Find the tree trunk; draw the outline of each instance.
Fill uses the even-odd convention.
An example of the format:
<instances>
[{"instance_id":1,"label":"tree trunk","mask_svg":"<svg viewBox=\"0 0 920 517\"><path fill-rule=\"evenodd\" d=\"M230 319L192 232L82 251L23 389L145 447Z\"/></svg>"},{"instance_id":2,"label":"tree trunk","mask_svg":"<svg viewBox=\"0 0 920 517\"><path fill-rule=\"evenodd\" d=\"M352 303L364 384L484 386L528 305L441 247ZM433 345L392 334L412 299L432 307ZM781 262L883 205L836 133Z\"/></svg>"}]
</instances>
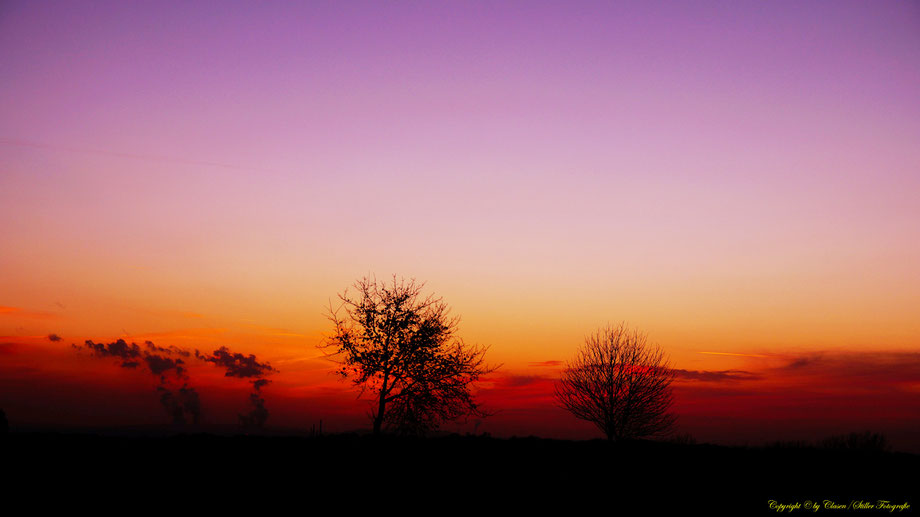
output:
<instances>
[{"instance_id":1,"label":"tree trunk","mask_svg":"<svg viewBox=\"0 0 920 517\"><path fill-rule=\"evenodd\" d=\"M383 382L379 396L379 402L377 411L374 420L373 433L376 437L380 435L385 411L386 396L387 390L388 374L384 374Z\"/></svg>"},{"instance_id":2,"label":"tree trunk","mask_svg":"<svg viewBox=\"0 0 920 517\"><path fill-rule=\"evenodd\" d=\"M378 410L374 420L373 429L373 435L380 435L382 426L383 419L383 415L385 407L384 397L382 395L380 398Z\"/></svg>"}]
</instances>

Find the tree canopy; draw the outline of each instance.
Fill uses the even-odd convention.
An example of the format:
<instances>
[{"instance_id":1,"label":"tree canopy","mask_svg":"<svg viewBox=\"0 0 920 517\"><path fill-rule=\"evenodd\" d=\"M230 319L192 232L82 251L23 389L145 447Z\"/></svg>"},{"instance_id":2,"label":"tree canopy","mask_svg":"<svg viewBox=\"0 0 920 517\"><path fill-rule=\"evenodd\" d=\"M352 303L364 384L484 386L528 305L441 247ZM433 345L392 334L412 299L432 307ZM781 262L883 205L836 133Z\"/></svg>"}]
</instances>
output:
<instances>
[{"instance_id":1,"label":"tree canopy","mask_svg":"<svg viewBox=\"0 0 920 517\"><path fill-rule=\"evenodd\" d=\"M577 417L593 423L611 440L629 439L666 434L671 428L676 417L670 412L672 402L671 383L675 375L659 346L647 344L647 336L622 324L615 327L608 326L587 337L584 344L568 364L556 386L556 397L561 406Z\"/></svg>"},{"instance_id":2,"label":"tree canopy","mask_svg":"<svg viewBox=\"0 0 920 517\"><path fill-rule=\"evenodd\" d=\"M334 310L330 305L328 317L334 326L334 332L321 346L339 358L340 366L338 373L359 387L362 395L370 394L374 404L371 414L374 434L380 434L385 427L400 434L420 434L436 428L443 422L469 416L484 416L488 415L473 398L472 385L481 376L496 369L485 364L484 359L487 347L466 344L456 335L459 318L450 316L445 301L432 295L422 296L423 284L394 277L391 282L379 282L374 278L364 278L353 284L354 292L345 291L338 296L340 303Z\"/></svg>"}]
</instances>

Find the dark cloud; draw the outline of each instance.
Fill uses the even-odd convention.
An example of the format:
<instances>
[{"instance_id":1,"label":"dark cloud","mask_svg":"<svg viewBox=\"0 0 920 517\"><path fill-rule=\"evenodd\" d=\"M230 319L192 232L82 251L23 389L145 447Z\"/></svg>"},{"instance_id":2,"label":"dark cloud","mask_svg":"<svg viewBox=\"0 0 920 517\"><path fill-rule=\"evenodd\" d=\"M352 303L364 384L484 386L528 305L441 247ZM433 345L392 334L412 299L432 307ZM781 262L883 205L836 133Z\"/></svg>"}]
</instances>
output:
<instances>
[{"instance_id":1,"label":"dark cloud","mask_svg":"<svg viewBox=\"0 0 920 517\"><path fill-rule=\"evenodd\" d=\"M549 379L543 376L533 375L522 375L508 374L495 379L497 385L506 388L513 388L529 386L537 383L544 382Z\"/></svg>"},{"instance_id":2,"label":"dark cloud","mask_svg":"<svg viewBox=\"0 0 920 517\"><path fill-rule=\"evenodd\" d=\"M144 360L152 373L156 375L162 375L171 370L174 370L176 375L182 377L185 373L184 362L180 359L174 359L155 354L145 353Z\"/></svg>"},{"instance_id":3,"label":"dark cloud","mask_svg":"<svg viewBox=\"0 0 920 517\"><path fill-rule=\"evenodd\" d=\"M766 375L781 377L792 377L806 375L817 382L822 379L828 382L843 383L852 386L876 387L880 386L909 385L920 382L920 352L866 351L868 352L822 352L787 357L785 365L766 371Z\"/></svg>"},{"instance_id":4,"label":"dark cloud","mask_svg":"<svg viewBox=\"0 0 920 517\"><path fill-rule=\"evenodd\" d=\"M182 349L174 346L165 347L161 347L156 345L151 341L148 340L144 342L146 346L149 351L154 352L169 354L176 354L183 357L190 357L191 353L187 350Z\"/></svg>"},{"instance_id":5,"label":"dark cloud","mask_svg":"<svg viewBox=\"0 0 920 517\"><path fill-rule=\"evenodd\" d=\"M543 404L553 404L555 378L549 375L540 375L518 374L507 372L497 372L480 379L482 384L478 389L483 401L494 407L530 407Z\"/></svg>"},{"instance_id":6,"label":"dark cloud","mask_svg":"<svg viewBox=\"0 0 920 517\"><path fill-rule=\"evenodd\" d=\"M54 333L47 335L48 340L52 342L58 342L62 340L62 338L58 335Z\"/></svg>"},{"instance_id":7,"label":"dark cloud","mask_svg":"<svg viewBox=\"0 0 920 517\"><path fill-rule=\"evenodd\" d=\"M785 367L787 369L799 369L807 367L816 365L821 360L822 354L814 354L814 355L796 358L790 361Z\"/></svg>"},{"instance_id":8,"label":"dark cloud","mask_svg":"<svg viewBox=\"0 0 920 517\"><path fill-rule=\"evenodd\" d=\"M564 365L563 361L559 360L546 360L548 361L531 362L527 364L532 367L560 367Z\"/></svg>"},{"instance_id":9,"label":"dark cloud","mask_svg":"<svg viewBox=\"0 0 920 517\"><path fill-rule=\"evenodd\" d=\"M122 359L121 366L127 368L137 368L142 360L153 375L163 375L173 370L176 376L181 377L187 372L181 359L175 359L165 356L175 352L170 348L158 347L149 341L145 342L146 350L142 350L136 343L129 344L122 339L110 343L96 343L91 340L85 341L83 348L88 349L96 356L102 358L112 357Z\"/></svg>"},{"instance_id":10,"label":"dark cloud","mask_svg":"<svg viewBox=\"0 0 920 517\"><path fill-rule=\"evenodd\" d=\"M759 380L763 378L762 376L751 372L740 370L704 371L677 369L671 370L675 373L677 378L710 382L742 381Z\"/></svg>"},{"instance_id":11,"label":"dark cloud","mask_svg":"<svg viewBox=\"0 0 920 517\"><path fill-rule=\"evenodd\" d=\"M225 376L244 378L259 378L263 376L276 371L269 363L259 363L255 356L251 354L247 356L240 353L233 353L226 347L222 347L216 350L209 356L201 354L196 350L195 356L200 359L214 364L225 369Z\"/></svg>"},{"instance_id":12,"label":"dark cloud","mask_svg":"<svg viewBox=\"0 0 920 517\"><path fill-rule=\"evenodd\" d=\"M106 344L104 343L96 343L91 340L86 340L83 347L90 350L98 357L114 357L126 360L133 359L141 357L141 350L139 346L134 343L129 344L122 339L120 339L115 342Z\"/></svg>"},{"instance_id":13,"label":"dark cloud","mask_svg":"<svg viewBox=\"0 0 920 517\"><path fill-rule=\"evenodd\" d=\"M148 350L153 351L151 352L171 353L171 349L160 347L156 345L151 341L147 339L144 343Z\"/></svg>"}]
</instances>

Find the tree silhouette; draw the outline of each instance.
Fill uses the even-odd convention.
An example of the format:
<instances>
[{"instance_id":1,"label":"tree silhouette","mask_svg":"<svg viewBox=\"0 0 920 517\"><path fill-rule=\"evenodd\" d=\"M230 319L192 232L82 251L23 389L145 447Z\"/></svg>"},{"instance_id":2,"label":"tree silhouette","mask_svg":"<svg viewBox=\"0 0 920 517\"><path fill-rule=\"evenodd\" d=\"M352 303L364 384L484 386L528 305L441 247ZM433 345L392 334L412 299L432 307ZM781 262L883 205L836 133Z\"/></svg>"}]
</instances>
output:
<instances>
[{"instance_id":1,"label":"tree silhouette","mask_svg":"<svg viewBox=\"0 0 920 517\"><path fill-rule=\"evenodd\" d=\"M341 357L338 373L360 387L362 395L369 391L376 407L371 411L374 434L380 434L385 425L393 431L403 434L421 434L437 427L443 422L466 416L488 416L474 400L470 387L479 377L496 369L485 364L484 357L487 347L471 346L456 337L458 318L449 316L449 309L442 299L421 294L423 284L393 277L392 282L379 282L375 279L364 278L353 284L356 292L352 297L347 290L338 296L341 303L336 310L330 306L328 316L334 325L334 333L320 347L333 350L330 354Z\"/></svg>"},{"instance_id":2,"label":"tree silhouette","mask_svg":"<svg viewBox=\"0 0 920 517\"><path fill-rule=\"evenodd\" d=\"M671 383L675 375L659 347L647 344L647 336L620 324L615 327L607 326L588 336L572 361L567 364L562 376L554 388L559 404L577 417L593 423L611 440L620 440L667 434L676 419L670 411L672 403Z\"/></svg>"}]
</instances>

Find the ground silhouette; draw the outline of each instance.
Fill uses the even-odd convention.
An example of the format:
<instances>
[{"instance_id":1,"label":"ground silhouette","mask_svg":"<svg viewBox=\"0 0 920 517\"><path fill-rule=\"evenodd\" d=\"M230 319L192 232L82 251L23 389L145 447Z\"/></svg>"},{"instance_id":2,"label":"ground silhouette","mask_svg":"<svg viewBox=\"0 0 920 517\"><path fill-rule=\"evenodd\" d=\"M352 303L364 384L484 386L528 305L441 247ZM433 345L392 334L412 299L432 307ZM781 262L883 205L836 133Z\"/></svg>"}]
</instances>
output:
<instances>
[{"instance_id":1,"label":"ground silhouette","mask_svg":"<svg viewBox=\"0 0 920 517\"><path fill-rule=\"evenodd\" d=\"M339 434L310 437L221 436L204 434L161 437L66 434L10 433L5 439L6 469L17 474L10 488L11 495L38 488L46 493L90 497L98 505L138 505L144 496L157 502L204 501L211 511L225 507L238 511L248 503L264 511L284 502L327 501L351 510L385 500L411 514L430 513L446 504L456 511L518 511L555 510L581 513L602 504L614 514L651 515L690 513L748 515L768 512L768 502L879 500L913 503L920 456L902 453L810 447L729 447L701 444L636 441L612 443L605 440L573 441L526 438L497 439L486 436L452 436L425 438ZM381 469L388 475L385 483L378 483Z\"/></svg>"}]
</instances>

